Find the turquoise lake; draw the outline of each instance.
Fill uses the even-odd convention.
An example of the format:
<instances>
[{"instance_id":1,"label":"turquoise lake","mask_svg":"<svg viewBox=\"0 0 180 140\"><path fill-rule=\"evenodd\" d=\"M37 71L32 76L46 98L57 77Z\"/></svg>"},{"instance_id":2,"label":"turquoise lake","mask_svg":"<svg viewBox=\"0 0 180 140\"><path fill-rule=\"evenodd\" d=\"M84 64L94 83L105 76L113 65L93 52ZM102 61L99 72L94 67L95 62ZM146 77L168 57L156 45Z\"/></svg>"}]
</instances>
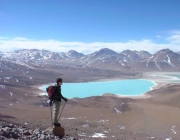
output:
<instances>
[{"instance_id":1,"label":"turquoise lake","mask_svg":"<svg viewBox=\"0 0 180 140\"><path fill-rule=\"evenodd\" d=\"M69 98L76 98L74 97L83 98L93 96L100 96L104 94L105 93L109 93L121 95L126 96L136 96L141 95L146 92L151 90L154 85L155 87L155 83L152 81L137 79L133 79L131 80L123 80L113 81L95 82L76 83L63 83L62 88L61 88L63 96ZM45 85L40 88L40 89L45 90L48 85Z\"/></svg>"}]
</instances>

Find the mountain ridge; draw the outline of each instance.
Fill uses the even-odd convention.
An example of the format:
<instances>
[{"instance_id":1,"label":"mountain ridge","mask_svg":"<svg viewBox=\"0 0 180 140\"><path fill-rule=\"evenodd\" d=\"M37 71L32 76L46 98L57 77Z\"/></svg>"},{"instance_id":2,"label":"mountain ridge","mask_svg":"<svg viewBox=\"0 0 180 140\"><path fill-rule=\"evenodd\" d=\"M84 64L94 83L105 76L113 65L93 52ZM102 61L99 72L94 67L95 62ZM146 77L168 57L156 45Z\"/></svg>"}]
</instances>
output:
<instances>
[{"instance_id":1,"label":"mountain ridge","mask_svg":"<svg viewBox=\"0 0 180 140\"><path fill-rule=\"evenodd\" d=\"M0 52L0 59L1 61L6 60L13 61L11 62L18 63L23 62L24 64L29 65L36 65L43 62L44 64L50 61L54 61L54 63L61 63L72 64L77 65L78 64L91 67L96 67L106 69L127 70L127 69L131 71L133 70L140 71L179 71L180 67L180 56L179 52L173 52L172 50L168 49L164 49L160 50L153 54L143 50L139 51L133 50L125 50L120 53L119 53L107 48L103 48L90 54L85 55L85 54L77 52L76 50L71 50L65 53L66 52L52 52L48 50L28 49L17 50L12 52Z\"/></svg>"}]
</instances>

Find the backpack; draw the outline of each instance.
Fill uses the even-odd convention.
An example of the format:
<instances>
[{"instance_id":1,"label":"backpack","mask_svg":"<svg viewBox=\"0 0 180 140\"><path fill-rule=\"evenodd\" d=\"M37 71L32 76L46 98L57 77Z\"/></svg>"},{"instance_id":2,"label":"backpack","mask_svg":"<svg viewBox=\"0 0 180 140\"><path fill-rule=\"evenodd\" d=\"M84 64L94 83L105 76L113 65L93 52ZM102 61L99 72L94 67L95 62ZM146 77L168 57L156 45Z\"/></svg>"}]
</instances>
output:
<instances>
[{"instance_id":1,"label":"backpack","mask_svg":"<svg viewBox=\"0 0 180 140\"><path fill-rule=\"evenodd\" d=\"M48 97L51 98L52 96L53 91L55 86L52 85L48 87L47 86L46 90L48 94Z\"/></svg>"}]
</instances>

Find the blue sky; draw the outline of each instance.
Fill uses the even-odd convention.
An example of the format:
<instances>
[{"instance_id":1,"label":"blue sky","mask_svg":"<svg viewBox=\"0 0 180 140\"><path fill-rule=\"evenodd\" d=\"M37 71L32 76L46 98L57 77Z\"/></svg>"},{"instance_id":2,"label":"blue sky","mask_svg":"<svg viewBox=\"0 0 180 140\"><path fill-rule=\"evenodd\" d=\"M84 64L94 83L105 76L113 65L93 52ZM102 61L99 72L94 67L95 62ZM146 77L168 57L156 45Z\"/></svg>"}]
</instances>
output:
<instances>
[{"instance_id":1,"label":"blue sky","mask_svg":"<svg viewBox=\"0 0 180 140\"><path fill-rule=\"evenodd\" d=\"M85 54L91 53L102 48L109 48L115 51L120 52L126 49L137 50L146 50L152 53L164 48L168 48L174 51L180 51L180 0L0 0L0 51L6 52L7 51L12 51L16 49L30 49L34 48L39 49L45 49L53 51L66 52L72 49Z\"/></svg>"}]
</instances>

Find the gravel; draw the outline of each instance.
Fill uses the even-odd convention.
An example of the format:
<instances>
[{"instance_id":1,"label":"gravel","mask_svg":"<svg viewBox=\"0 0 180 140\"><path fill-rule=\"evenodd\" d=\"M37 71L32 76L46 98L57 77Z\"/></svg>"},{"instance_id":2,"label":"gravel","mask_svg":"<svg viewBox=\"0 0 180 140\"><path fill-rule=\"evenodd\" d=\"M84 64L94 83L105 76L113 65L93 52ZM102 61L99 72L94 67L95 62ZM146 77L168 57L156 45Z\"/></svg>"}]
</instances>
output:
<instances>
[{"instance_id":1,"label":"gravel","mask_svg":"<svg viewBox=\"0 0 180 140\"><path fill-rule=\"evenodd\" d=\"M21 126L9 123L2 121L0 121L0 140L16 140L14 139L21 140L77 140L76 138L70 137L67 138L66 136L63 138L62 139L58 137L53 135L52 131L51 131L48 129L43 130L39 128L33 129L29 129L24 126ZM80 139L78 140L82 140L84 139Z\"/></svg>"}]
</instances>

